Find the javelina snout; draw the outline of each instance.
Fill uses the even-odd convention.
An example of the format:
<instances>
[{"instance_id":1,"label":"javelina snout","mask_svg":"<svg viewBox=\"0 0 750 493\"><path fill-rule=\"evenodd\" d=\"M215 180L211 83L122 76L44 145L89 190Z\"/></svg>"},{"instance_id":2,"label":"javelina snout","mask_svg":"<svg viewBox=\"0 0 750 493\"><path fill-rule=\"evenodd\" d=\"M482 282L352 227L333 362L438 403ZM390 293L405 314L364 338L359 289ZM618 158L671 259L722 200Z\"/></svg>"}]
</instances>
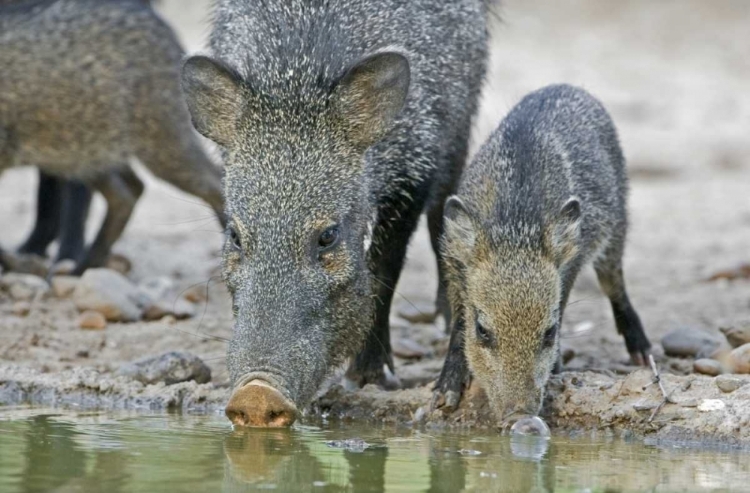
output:
<instances>
[{"instance_id":1,"label":"javelina snout","mask_svg":"<svg viewBox=\"0 0 750 493\"><path fill-rule=\"evenodd\" d=\"M226 407L225 413L232 423L239 426L274 427L282 427L289 426L296 420L298 412L296 406L277 389L259 378L254 378L250 381L235 389Z\"/></svg>"}]
</instances>

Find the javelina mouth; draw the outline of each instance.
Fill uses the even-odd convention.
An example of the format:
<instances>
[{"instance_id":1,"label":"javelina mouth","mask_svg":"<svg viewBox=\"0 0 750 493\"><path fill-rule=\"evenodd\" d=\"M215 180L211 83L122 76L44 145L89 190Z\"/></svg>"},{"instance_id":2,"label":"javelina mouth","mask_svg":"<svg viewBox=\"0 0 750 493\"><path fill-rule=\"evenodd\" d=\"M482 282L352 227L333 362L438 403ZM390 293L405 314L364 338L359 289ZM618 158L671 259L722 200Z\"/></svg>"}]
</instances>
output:
<instances>
[{"instance_id":1,"label":"javelina mouth","mask_svg":"<svg viewBox=\"0 0 750 493\"><path fill-rule=\"evenodd\" d=\"M284 394L283 387L273 384L278 380L271 375L261 372L253 372L240 379L234 389L225 410L226 415L233 424L239 426L262 427L284 427L292 425L298 416L297 406Z\"/></svg>"}]
</instances>

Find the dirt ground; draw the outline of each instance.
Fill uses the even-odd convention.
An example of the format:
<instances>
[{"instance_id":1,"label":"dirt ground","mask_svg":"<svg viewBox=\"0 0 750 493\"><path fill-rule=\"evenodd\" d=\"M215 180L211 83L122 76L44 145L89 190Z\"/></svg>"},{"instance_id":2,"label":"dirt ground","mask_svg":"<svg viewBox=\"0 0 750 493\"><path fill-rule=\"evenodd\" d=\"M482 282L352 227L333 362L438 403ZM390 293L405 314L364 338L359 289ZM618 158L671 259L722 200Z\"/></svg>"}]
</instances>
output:
<instances>
[{"instance_id":1,"label":"dirt ground","mask_svg":"<svg viewBox=\"0 0 750 493\"><path fill-rule=\"evenodd\" d=\"M745 48L750 45L750 5L743 0L706 2L696 0L604 2L584 0L562 2L506 0L501 11L502 22L495 24L491 68L474 134L473 150L525 93L555 81L581 85L605 102L619 128L631 178L631 224L625 262L630 294L656 350L660 367L676 375L664 377L678 404L668 404L649 422L649 417L660 400L656 385L642 391L652 376L647 370L626 376L626 350L615 330L610 309L589 268L581 275L565 314L562 345L576 352L562 376L553 378L546 415L554 430L589 430L646 435L667 440L718 440L750 444L750 385L724 395L708 376L685 376L693 362L661 357L660 338L674 328L689 327L717 334L718 328L750 321L750 280L705 282L712 273L750 261L750 61ZM225 339L231 336L230 300L217 275L222 235L207 206L142 172L148 188L116 250L133 261L130 278L137 281L156 276L172 278L182 290L201 283L211 296L197 316L187 321L111 324L103 331L83 331L76 326L76 310L70 301L51 298L35 301L28 316L15 316L11 299L0 298L0 402L30 401L49 404L118 407L173 407L196 410L219 410L226 398ZM446 344L441 324L407 324L396 312L432 303L437 284L436 269L424 226L414 236L394 307L392 337L416 340L433 352L417 363L399 359L397 373L411 389L391 393L369 387L353 394L335 386L310 411L352 417L373 416L396 421L424 420L432 424L487 425L492 421L480 392L473 391L460 410L449 416L424 412L430 396L428 383L438 375ZM123 363L142 356L177 349L191 351L204 359L213 370L213 383L147 387L110 375ZM17 168L0 177L0 222L2 246L8 250L19 244L30 229L34 208L35 170ZM191 52L200 49L207 33L206 0L164 0L159 8ZM92 233L102 216L103 204L97 199L89 226ZM704 399L719 399L723 409L700 411Z\"/></svg>"}]
</instances>

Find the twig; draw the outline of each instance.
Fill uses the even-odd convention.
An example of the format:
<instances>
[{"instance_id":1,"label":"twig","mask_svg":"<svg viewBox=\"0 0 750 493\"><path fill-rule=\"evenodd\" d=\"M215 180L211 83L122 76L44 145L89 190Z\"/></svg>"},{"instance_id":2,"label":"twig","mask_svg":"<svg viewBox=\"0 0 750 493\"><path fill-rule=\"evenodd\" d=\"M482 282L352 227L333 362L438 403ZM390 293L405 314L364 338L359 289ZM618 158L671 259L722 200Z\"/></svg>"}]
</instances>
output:
<instances>
[{"instance_id":1,"label":"twig","mask_svg":"<svg viewBox=\"0 0 750 493\"><path fill-rule=\"evenodd\" d=\"M651 368L654 374L654 377L651 383L643 387L643 391L653 384L657 384L664 398L654 410L648 420L649 423L653 421L654 418L666 403L675 403L671 398L671 393L667 393L664 387L654 359L653 355L649 354L649 360Z\"/></svg>"}]
</instances>

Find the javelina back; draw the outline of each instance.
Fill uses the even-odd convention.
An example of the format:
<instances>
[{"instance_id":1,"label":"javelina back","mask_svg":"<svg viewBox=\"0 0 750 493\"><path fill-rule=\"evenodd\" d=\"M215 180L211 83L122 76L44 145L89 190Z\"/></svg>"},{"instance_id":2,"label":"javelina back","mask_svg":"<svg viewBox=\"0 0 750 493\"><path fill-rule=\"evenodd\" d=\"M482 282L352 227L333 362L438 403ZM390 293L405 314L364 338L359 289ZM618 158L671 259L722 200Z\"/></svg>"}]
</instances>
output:
<instances>
[{"instance_id":1,"label":"javelina back","mask_svg":"<svg viewBox=\"0 0 750 493\"><path fill-rule=\"evenodd\" d=\"M446 231L442 247L449 271L449 293L454 313L454 338L463 339L466 358L474 376L484 388L500 422L507 422L525 414L537 414L541 408L544 387L559 356L559 330L564 308L578 272L585 263L592 260L602 288L610 299L618 331L624 336L627 348L635 362L644 364L650 344L626 292L621 266L627 226L626 206L627 184L625 164L613 123L603 106L584 90L565 85L553 85L529 94L514 108L485 143L465 172L457 194L446 203ZM463 381L464 375L449 375L457 370L447 366L443 369L451 381Z\"/></svg>"},{"instance_id":2,"label":"javelina back","mask_svg":"<svg viewBox=\"0 0 750 493\"><path fill-rule=\"evenodd\" d=\"M124 229L143 186L128 164L131 159L137 158L159 177L207 201L219 215L223 211L220 170L209 161L192 129L179 84L180 65L183 52L172 32L158 17L146 2L139 0L29 0L0 7L0 128L0 171L14 165L35 165L45 172L62 177L80 179L103 195L108 205L107 215L94 243L76 269L76 273L104 262L110 247Z\"/></svg>"},{"instance_id":3,"label":"javelina back","mask_svg":"<svg viewBox=\"0 0 750 493\"><path fill-rule=\"evenodd\" d=\"M236 424L286 425L294 421L297 409L308 404L327 375L361 348L347 374L353 382L391 385L383 366L392 367L388 321L391 302L410 236L426 207L434 247L442 231L442 206L463 166L471 124L485 70L487 6L483 0L312 0L256 1L218 0L211 43L215 59L196 57L185 62L183 84L196 129L225 148L227 162L224 186L230 225L224 255L224 278L233 295L236 324L228 352L228 367L236 388L226 412Z\"/></svg>"}]
</instances>

